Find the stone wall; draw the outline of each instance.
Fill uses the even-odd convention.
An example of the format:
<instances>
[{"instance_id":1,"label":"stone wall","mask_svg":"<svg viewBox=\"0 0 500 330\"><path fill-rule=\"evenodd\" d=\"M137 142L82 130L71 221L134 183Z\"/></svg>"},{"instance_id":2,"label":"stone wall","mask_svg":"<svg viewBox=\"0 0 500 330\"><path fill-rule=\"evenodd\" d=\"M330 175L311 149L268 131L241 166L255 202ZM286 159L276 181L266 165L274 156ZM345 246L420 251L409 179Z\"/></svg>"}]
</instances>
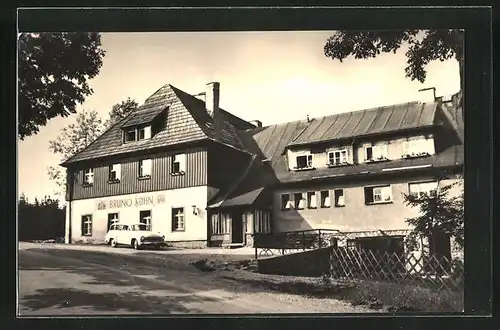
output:
<instances>
[{"instance_id":1,"label":"stone wall","mask_svg":"<svg viewBox=\"0 0 500 330\"><path fill-rule=\"evenodd\" d=\"M330 273L330 265L329 260L330 248L323 248L315 250L297 253L288 255L275 257L267 259L258 260L258 272L266 274L287 275L294 276L317 277Z\"/></svg>"}]
</instances>

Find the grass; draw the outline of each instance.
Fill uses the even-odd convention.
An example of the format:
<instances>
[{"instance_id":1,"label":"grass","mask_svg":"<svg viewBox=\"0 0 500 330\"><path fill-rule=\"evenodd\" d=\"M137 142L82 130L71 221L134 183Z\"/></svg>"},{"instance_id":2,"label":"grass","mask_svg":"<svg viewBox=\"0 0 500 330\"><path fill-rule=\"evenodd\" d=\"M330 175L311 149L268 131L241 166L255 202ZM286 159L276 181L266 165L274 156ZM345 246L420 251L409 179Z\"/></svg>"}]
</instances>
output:
<instances>
[{"instance_id":1,"label":"grass","mask_svg":"<svg viewBox=\"0 0 500 330\"><path fill-rule=\"evenodd\" d=\"M302 277L266 274L257 273L256 263L248 260L229 261L215 260L209 258L195 261L190 264L203 272L219 272L222 277L250 285L287 293L324 298L330 298L348 301L353 305L365 305L373 309L386 309L389 313L428 312L461 312L463 308L463 292L455 292L444 290L434 290L414 285L406 285L387 282L369 281L335 281L327 276L319 277Z\"/></svg>"}]
</instances>

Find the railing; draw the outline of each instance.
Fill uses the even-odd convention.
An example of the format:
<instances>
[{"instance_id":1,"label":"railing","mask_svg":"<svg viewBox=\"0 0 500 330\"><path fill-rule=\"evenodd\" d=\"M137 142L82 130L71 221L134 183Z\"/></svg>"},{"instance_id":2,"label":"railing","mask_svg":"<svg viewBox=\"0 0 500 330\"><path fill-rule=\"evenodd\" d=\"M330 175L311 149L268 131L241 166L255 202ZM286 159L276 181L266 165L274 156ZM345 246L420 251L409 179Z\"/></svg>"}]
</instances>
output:
<instances>
[{"instance_id":1,"label":"railing","mask_svg":"<svg viewBox=\"0 0 500 330\"><path fill-rule=\"evenodd\" d=\"M331 246L334 242L333 236L339 231L326 229L314 229L312 230L296 231L271 234L264 234L256 233L254 236L254 247L262 250L259 255L274 255L274 251L280 254L284 254L296 251L303 251Z\"/></svg>"},{"instance_id":2,"label":"railing","mask_svg":"<svg viewBox=\"0 0 500 330\"><path fill-rule=\"evenodd\" d=\"M342 280L364 280L381 281L404 284L411 284L440 290L445 289L456 291L463 290L463 263L449 260L447 257L427 256L416 256L413 254L403 255L395 253L356 249L343 247L339 248L333 247L330 254L330 273L333 278Z\"/></svg>"}]
</instances>

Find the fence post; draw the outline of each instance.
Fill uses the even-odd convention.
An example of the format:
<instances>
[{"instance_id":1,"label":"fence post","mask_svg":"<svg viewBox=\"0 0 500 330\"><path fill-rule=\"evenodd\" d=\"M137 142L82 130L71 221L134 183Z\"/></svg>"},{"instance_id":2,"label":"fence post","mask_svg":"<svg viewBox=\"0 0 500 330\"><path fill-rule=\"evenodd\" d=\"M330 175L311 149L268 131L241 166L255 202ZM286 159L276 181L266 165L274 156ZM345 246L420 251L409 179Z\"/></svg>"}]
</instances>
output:
<instances>
[{"instance_id":1,"label":"fence post","mask_svg":"<svg viewBox=\"0 0 500 330\"><path fill-rule=\"evenodd\" d=\"M318 247L321 248L322 246L321 230L320 228L318 231L319 244Z\"/></svg>"}]
</instances>

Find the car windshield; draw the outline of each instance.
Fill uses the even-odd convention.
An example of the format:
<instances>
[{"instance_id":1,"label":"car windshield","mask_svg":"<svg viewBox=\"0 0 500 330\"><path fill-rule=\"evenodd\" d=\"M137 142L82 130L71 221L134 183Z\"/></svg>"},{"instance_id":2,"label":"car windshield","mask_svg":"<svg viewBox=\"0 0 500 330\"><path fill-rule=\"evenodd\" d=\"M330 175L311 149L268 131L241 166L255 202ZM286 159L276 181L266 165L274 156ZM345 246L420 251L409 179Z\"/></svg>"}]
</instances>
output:
<instances>
[{"instance_id":1,"label":"car windshield","mask_svg":"<svg viewBox=\"0 0 500 330\"><path fill-rule=\"evenodd\" d=\"M136 231L148 231L150 230L149 225L145 224L136 224L131 226L131 230Z\"/></svg>"}]
</instances>

